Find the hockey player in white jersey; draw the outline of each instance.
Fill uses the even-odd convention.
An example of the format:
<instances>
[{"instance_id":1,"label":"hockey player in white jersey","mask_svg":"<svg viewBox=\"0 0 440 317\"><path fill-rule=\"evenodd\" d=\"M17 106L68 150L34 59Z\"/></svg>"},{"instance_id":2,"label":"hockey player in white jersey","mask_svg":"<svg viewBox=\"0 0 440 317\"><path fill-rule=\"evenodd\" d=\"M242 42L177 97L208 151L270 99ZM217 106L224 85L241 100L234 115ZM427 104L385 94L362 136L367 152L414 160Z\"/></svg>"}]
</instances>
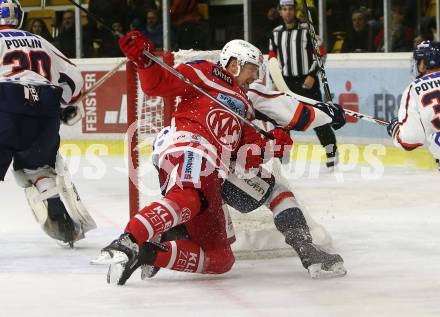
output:
<instances>
[{"instance_id":1,"label":"hockey player in white jersey","mask_svg":"<svg viewBox=\"0 0 440 317\"><path fill-rule=\"evenodd\" d=\"M395 145L408 151L413 150L421 146L426 145L437 161L438 163L440 159L440 42L430 41L425 41L417 46L413 53L413 72L417 79L410 83L403 93L400 106L398 113L398 117L391 121L387 128L389 134L393 139Z\"/></svg>"},{"instance_id":2,"label":"hockey player in white jersey","mask_svg":"<svg viewBox=\"0 0 440 317\"><path fill-rule=\"evenodd\" d=\"M74 102L80 95L83 82L79 69L51 44L44 39L29 32L19 30L23 19L23 11L18 0L1 0L0 5L0 54L1 58L0 77L0 181L4 181L4 177L12 161L15 176L19 185L25 188L25 195L37 221L50 237L68 244L72 247L74 242L83 238L85 232L96 227L93 220L84 208L72 182L67 169L58 153L60 120L70 125L79 120L81 114Z\"/></svg>"}]
</instances>

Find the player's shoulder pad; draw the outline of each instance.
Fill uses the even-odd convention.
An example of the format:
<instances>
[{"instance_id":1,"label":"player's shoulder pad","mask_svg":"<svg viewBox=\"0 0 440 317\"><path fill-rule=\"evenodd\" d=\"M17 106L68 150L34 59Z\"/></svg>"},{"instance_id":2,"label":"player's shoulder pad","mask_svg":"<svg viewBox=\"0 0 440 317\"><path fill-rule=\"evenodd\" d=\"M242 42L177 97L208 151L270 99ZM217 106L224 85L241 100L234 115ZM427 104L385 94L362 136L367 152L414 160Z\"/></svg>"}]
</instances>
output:
<instances>
[{"instance_id":1,"label":"player's shoulder pad","mask_svg":"<svg viewBox=\"0 0 440 317\"><path fill-rule=\"evenodd\" d=\"M414 80L413 82L414 84L418 84L422 82L425 82L432 79L439 79L440 77L440 70L439 72L435 72L428 74L425 75Z\"/></svg>"},{"instance_id":2,"label":"player's shoulder pad","mask_svg":"<svg viewBox=\"0 0 440 317\"><path fill-rule=\"evenodd\" d=\"M440 72L432 72L434 73L427 74L421 77L414 80L408 87L414 86L414 92L418 95L426 91L435 89L440 87Z\"/></svg>"},{"instance_id":3,"label":"player's shoulder pad","mask_svg":"<svg viewBox=\"0 0 440 317\"><path fill-rule=\"evenodd\" d=\"M255 91L267 91L266 85L265 87L260 80L256 80L258 81L255 81L249 85L249 90L250 92Z\"/></svg>"}]
</instances>

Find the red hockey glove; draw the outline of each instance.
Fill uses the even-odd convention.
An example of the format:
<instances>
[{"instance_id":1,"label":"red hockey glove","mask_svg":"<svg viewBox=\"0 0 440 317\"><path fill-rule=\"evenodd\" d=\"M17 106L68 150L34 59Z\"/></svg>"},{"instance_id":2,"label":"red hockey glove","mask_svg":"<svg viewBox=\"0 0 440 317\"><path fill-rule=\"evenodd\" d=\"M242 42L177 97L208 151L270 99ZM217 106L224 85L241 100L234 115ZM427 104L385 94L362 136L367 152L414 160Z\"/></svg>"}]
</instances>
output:
<instances>
[{"instance_id":1,"label":"red hockey glove","mask_svg":"<svg viewBox=\"0 0 440 317\"><path fill-rule=\"evenodd\" d=\"M265 145L267 141L262 135L252 128L248 126L244 126L244 132L243 137L242 146L239 151L238 160L238 164L246 170L253 168L258 168L263 162L263 157Z\"/></svg>"},{"instance_id":2,"label":"red hockey glove","mask_svg":"<svg viewBox=\"0 0 440 317\"><path fill-rule=\"evenodd\" d=\"M292 139L290 137L289 132L281 128L276 128L272 130L267 133L271 135L275 138L274 141L274 157L278 158L282 158L284 155L284 153L290 153L293 143Z\"/></svg>"},{"instance_id":3,"label":"red hockey glove","mask_svg":"<svg viewBox=\"0 0 440 317\"><path fill-rule=\"evenodd\" d=\"M138 68L147 68L153 65L153 61L144 54L144 49L154 54L155 50L155 44L138 31L133 31L128 33L124 36L118 40L119 45L122 51L127 57L128 59L132 61L136 64Z\"/></svg>"}]
</instances>

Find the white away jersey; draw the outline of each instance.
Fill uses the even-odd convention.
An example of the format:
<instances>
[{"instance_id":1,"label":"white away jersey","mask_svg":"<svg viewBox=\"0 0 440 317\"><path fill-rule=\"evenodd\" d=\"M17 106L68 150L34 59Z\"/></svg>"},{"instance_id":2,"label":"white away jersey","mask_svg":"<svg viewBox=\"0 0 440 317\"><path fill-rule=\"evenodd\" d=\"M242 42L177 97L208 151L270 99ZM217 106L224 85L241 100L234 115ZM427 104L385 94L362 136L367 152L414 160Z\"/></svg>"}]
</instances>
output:
<instances>
[{"instance_id":1,"label":"white away jersey","mask_svg":"<svg viewBox=\"0 0 440 317\"><path fill-rule=\"evenodd\" d=\"M395 134L394 141L396 145L407 150L411 150L423 145L426 143L430 150L436 158L440 158L440 146L439 142L440 134L440 72L435 72L426 75L416 80L409 85L403 93L398 115L399 124L399 128Z\"/></svg>"},{"instance_id":2,"label":"white away jersey","mask_svg":"<svg viewBox=\"0 0 440 317\"><path fill-rule=\"evenodd\" d=\"M53 85L63 88L62 98L64 103L70 103L72 98L78 96L83 85L83 79L79 70L74 64L49 42L39 36L28 32L15 29L0 29L0 54L1 58L0 73L0 82L10 82L25 85L29 84L36 85Z\"/></svg>"},{"instance_id":3,"label":"white away jersey","mask_svg":"<svg viewBox=\"0 0 440 317\"><path fill-rule=\"evenodd\" d=\"M247 95L251 101L258 118L258 114L265 116L261 119L263 120L271 121L274 125L283 127L290 130L303 131L323 125L331 122L331 118L322 111L281 92L270 90L259 82L255 82L251 84Z\"/></svg>"}]
</instances>

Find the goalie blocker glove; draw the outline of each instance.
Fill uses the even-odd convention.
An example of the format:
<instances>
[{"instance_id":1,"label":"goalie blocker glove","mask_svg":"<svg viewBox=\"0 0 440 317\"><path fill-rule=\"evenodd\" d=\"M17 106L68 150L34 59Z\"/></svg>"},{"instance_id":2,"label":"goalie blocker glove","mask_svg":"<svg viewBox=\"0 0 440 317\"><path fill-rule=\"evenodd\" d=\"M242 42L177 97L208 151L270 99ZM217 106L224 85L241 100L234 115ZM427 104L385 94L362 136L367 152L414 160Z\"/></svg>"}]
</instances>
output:
<instances>
[{"instance_id":1,"label":"goalie blocker glove","mask_svg":"<svg viewBox=\"0 0 440 317\"><path fill-rule=\"evenodd\" d=\"M332 120L333 121L329 124L333 127L333 129L337 130L344 126L346 122L345 116L345 112L341 105L335 103L329 102L325 103L318 103L312 106L322 111L328 115Z\"/></svg>"}]
</instances>

